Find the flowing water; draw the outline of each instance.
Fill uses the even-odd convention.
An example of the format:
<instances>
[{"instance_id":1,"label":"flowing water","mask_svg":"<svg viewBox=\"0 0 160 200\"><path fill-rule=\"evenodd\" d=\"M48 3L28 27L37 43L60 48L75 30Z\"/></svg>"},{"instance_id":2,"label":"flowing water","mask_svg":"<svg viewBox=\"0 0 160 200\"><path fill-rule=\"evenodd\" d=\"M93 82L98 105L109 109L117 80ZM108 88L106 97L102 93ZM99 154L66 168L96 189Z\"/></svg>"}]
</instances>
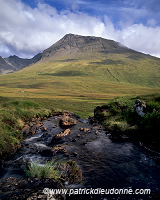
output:
<instances>
[{"instance_id":1,"label":"flowing water","mask_svg":"<svg viewBox=\"0 0 160 200\"><path fill-rule=\"evenodd\" d=\"M51 142L54 135L64 130L59 127L59 116L54 116L44 121L44 125L47 129L46 131L42 131L40 127L36 134L25 139L22 143L22 148L15 154L11 160L5 162L1 171L1 179L11 176L18 177L23 177L23 171L21 168L26 162L35 162L41 164L43 164L53 158L62 159L71 159L75 160L83 171L84 181L83 180L84 187L93 188L102 188L106 189L111 188L130 188L134 189L141 188L151 189L153 195L160 190L160 170L159 157L156 155L152 155L137 144L135 144L128 142L112 142L100 126L89 125L88 120L78 120L77 125L71 127L71 133L63 138L58 144L62 146L67 150L67 156L63 153L58 153L54 156L47 154L49 148L55 144L50 145ZM151 195L141 195L140 197L134 196L128 199L154 199ZM80 131L80 128L89 128L89 132ZM121 198L114 198L117 199L126 199L128 198L123 197Z\"/></svg>"}]
</instances>

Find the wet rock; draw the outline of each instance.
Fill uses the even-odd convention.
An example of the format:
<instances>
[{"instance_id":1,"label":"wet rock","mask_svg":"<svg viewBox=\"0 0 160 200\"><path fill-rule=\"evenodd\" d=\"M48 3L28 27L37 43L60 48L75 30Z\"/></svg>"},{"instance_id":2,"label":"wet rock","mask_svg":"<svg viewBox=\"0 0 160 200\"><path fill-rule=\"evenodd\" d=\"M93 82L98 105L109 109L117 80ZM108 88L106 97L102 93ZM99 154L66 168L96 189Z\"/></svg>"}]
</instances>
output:
<instances>
[{"instance_id":1,"label":"wet rock","mask_svg":"<svg viewBox=\"0 0 160 200\"><path fill-rule=\"evenodd\" d=\"M73 153L74 156L78 156L78 153L76 152Z\"/></svg>"},{"instance_id":2,"label":"wet rock","mask_svg":"<svg viewBox=\"0 0 160 200\"><path fill-rule=\"evenodd\" d=\"M63 116L68 116L77 120L79 120L81 118L75 114L71 112L63 112Z\"/></svg>"},{"instance_id":3,"label":"wet rock","mask_svg":"<svg viewBox=\"0 0 160 200\"><path fill-rule=\"evenodd\" d=\"M40 155L46 157L54 156L53 155L52 148L47 148L49 149L44 149L40 151Z\"/></svg>"},{"instance_id":4,"label":"wet rock","mask_svg":"<svg viewBox=\"0 0 160 200\"><path fill-rule=\"evenodd\" d=\"M67 153L67 151L65 147L61 145L56 145L55 147L51 148L49 148L45 149L40 152L41 156L49 157L54 155L58 153L68 154Z\"/></svg>"},{"instance_id":5,"label":"wet rock","mask_svg":"<svg viewBox=\"0 0 160 200\"><path fill-rule=\"evenodd\" d=\"M67 153L67 151L65 147L61 145L59 145L55 146L54 149L53 147L51 151L52 151L54 155L57 153Z\"/></svg>"},{"instance_id":6,"label":"wet rock","mask_svg":"<svg viewBox=\"0 0 160 200\"><path fill-rule=\"evenodd\" d=\"M37 122L36 125L37 128L41 127L43 124L42 122Z\"/></svg>"},{"instance_id":7,"label":"wet rock","mask_svg":"<svg viewBox=\"0 0 160 200\"><path fill-rule=\"evenodd\" d=\"M53 112L51 116L58 116L63 115L63 112Z\"/></svg>"},{"instance_id":8,"label":"wet rock","mask_svg":"<svg viewBox=\"0 0 160 200\"><path fill-rule=\"evenodd\" d=\"M42 127L41 129L42 131L46 131L48 129L46 127Z\"/></svg>"},{"instance_id":9,"label":"wet rock","mask_svg":"<svg viewBox=\"0 0 160 200\"><path fill-rule=\"evenodd\" d=\"M30 129L29 133L30 132L33 136L34 135L37 129L37 125L35 123Z\"/></svg>"},{"instance_id":10,"label":"wet rock","mask_svg":"<svg viewBox=\"0 0 160 200\"><path fill-rule=\"evenodd\" d=\"M122 142L130 140L129 139L129 137L123 134L121 134L117 131L116 133L116 131L114 132L110 134L109 133L109 138L114 142Z\"/></svg>"},{"instance_id":11,"label":"wet rock","mask_svg":"<svg viewBox=\"0 0 160 200\"><path fill-rule=\"evenodd\" d=\"M3 200L32 200L30 199L39 200L47 200L47 194L46 196L43 192L44 187L47 188L58 188L58 186L57 182L52 179L48 179L42 178L44 179L34 178L30 178L26 179L20 178L15 178L12 177L4 179L0 182L0 199ZM65 199L60 195L58 195L53 197L56 200Z\"/></svg>"},{"instance_id":12,"label":"wet rock","mask_svg":"<svg viewBox=\"0 0 160 200\"><path fill-rule=\"evenodd\" d=\"M146 103L143 101L138 99L135 101L135 105L134 103L133 108L138 115L142 117L145 115Z\"/></svg>"},{"instance_id":13,"label":"wet rock","mask_svg":"<svg viewBox=\"0 0 160 200\"><path fill-rule=\"evenodd\" d=\"M70 134L70 129L67 129L55 135L52 139L50 145L60 141L62 138Z\"/></svg>"},{"instance_id":14,"label":"wet rock","mask_svg":"<svg viewBox=\"0 0 160 200\"><path fill-rule=\"evenodd\" d=\"M34 124L34 122L30 122L29 125L31 128Z\"/></svg>"},{"instance_id":15,"label":"wet rock","mask_svg":"<svg viewBox=\"0 0 160 200\"><path fill-rule=\"evenodd\" d=\"M27 124L23 127L22 132L23 134L28 135L30 131L30 126Z\"/></svg>"},{"instance_id":16,"label":"wet rock","mask_svg":"<svg viewBox=\"0 0 160 200\"><path fill-rule=\"evenodd\" d=\"M82 145L86 145L87 143L85 140L82 144Z\"/></svg>"},{"instance_id":17,"label":"wet rock","mask_svg":"<svg viewBox=\"0 0 160 200\"><path fill-rule=\"evenodd\" d=\"M77 120L76 119L66 115L64 115L60 120L59 125L63 128L65 128L73 126L77 124Z\"/></svg>"},{"instance_id":18,"label":"wet rock","mask_svg":"<svg viewBox=\"0 0 160 200\"><path fill-rule=\"evenodd\" d=\"M64 154L66 157L70 157L70 155L68 153L64 153Z\"/></svg>"},{"instance_id":19,"label":"wet rock","mask_svg":"<svg viewBox=\"0 0 160 200\"><path fill-rule=\"evenodd\" d=\"M26 135L32 134L33 136L35 134L37 129L42 126L43 123L37 119L32 119L32 121L27 123L28 124L25 124L21 131L22 131L23 134Z\"/></svg>"},{"instance_id":20,"label":"wet rock","mask_svg":"<svg viewBox=\"0 0 160 200\"><path fill-rule=\"evenodd\" d=\"M100 132L97 130L94 132L97 134Z\"/></svg>"},{"instance_id":21,"label":"wet rock","mask_svg":"<svg viewBox=\"0 0 160 200\"><path fill-rule=\"evenodd\" d=\"M80 131L86 132L84 133L90 132L90 129L88 128L80 128Z\"/></svg>"}]
</instances>

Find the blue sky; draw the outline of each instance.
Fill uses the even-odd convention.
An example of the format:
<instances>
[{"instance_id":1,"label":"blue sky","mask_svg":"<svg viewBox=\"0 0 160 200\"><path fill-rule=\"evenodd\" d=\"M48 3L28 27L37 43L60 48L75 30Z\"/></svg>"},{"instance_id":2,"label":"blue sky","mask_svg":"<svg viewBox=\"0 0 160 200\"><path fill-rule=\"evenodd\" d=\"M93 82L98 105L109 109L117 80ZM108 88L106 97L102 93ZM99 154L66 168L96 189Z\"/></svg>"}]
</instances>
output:
<instances>
[{"instance_id":1,"label":"blue sky","mask_svg":"<svg viewBox=\"0 0 160 200\"><path fill-rule=\"evenodd\" d=\"M38 2L44 3L49 5L55 8L60 12L64 10L69 10L76 13L77 12L82 12L87 13L92 16L99 17L103 20L103 16L106 15L111 19L118 28L120 28L119 24L121 20L125 20L129 21L133 23L141 23L145 25L148 25L148 21L151 19L156 21L152 24L153 26L158 25L160 25L160 11L159 13L160 7L160 1L158 0L45 0L41 1L33 0L32 1L28 0L23 0L23 2L29 5L33 8L35 8L36 7Z\"/></svg>"},{"instance_id":2,"label":"blue sky","mask_svg":"<svg viewBox=\"0 0 160 200\"><path fill-rule=\"evenodd\" d=\"M82 35L90 35L102 37L108 39L112 39L121 43L135 50L160 57L160 0L4 0L0 0L0 55L4 57L15 54L22 57L31 57L47 48L68 33L72 33Z\"/></svg>"}]
</instances>

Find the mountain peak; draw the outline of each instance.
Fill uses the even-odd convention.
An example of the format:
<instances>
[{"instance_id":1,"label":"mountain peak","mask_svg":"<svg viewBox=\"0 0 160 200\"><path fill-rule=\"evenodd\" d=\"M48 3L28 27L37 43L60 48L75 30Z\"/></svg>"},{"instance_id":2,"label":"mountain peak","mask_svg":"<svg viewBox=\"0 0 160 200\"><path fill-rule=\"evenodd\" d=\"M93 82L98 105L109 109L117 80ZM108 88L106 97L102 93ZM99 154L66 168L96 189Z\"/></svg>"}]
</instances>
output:
<instances>
[{"instance_id":1,"label":"mountain peak","mask_svg":"<svg viewBox=\"0 0 160 200\"><path fill-rule=\"evenodd\" d=\"M119 43L112 40L105 39L100 37L88 36L84 36L68 33L70 34L67 34L61 39L43 52L42 60L59 58L62 57L66 57L66 56L70 58L80 57L81 58L89 58L89 55L95 56L96 54L100 54L108 52L118 51L123 51L127 49L128 51L128 48L119 44Z\"/></svg>"},{"instance_id":2,"label":"mountain peak","mask_svg":"<svg viewBox=\"0 0 160 200\"><path fill-rule=\"evenodd\" d=\"M102 39L101 37L89 36L84 36L70 33L68 34L67 34L60 40L77 40L81 39L85 40L89 39L93 39L97 40Z\"/></svg>"},{"instance_id":3,"label":"mountain peak","mask_svg":"<svg viewBox=\"0 0 160 200\"><path fill-rule=\"evenodd\" d=\"M7 58L15 59L19 59L19 57L15 55L12 55Z\"/></svg>"}]
</instances>

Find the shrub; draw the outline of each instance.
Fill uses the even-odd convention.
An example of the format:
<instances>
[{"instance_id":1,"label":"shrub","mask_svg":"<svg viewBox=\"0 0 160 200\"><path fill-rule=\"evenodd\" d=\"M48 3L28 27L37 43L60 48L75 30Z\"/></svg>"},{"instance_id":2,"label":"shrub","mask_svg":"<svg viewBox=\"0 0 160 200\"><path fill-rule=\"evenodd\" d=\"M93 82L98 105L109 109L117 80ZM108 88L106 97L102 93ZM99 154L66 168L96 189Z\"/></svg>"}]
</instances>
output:
<instances>
[{"instance_id":1,"label":"shrub","mask_svg":"<svg viewBox=\"0 0 160 200\"><path fill-rule=\"evenodd\" d=\"M151 112L153 113L148 113L143 117L145 118L142 118L139 124L142 130L143 128L145 131L149 131L153 130L157 132L158 129L159 131L160 121L160 112L156 111Z\"/></svg>"},{"instance_id":2,"label":"shrub","mask_svg":"<svg viewBox=\"0 0 160 200\"><path fill-rule=\"evenodd\" d=\"M146 112L147 112L151 113L155 111L159 111L160 109L160 103L151 101L151 102L148 103L146 108Z\"/></svg>"},{"instance_id":3,"label":"shrub","mask_svg":"<svg viewBox=\"0 0 160 200\"><path fill-rule=\"evenodd\" d=\"M72 160L70 160L66 162L63 162L60 164L61 176L62 179L69 182L69 184L81 183L82 179L83 179L82 175L82 171L81 170L78 166L76 162Z\"/></svg>"}]
</instances>

